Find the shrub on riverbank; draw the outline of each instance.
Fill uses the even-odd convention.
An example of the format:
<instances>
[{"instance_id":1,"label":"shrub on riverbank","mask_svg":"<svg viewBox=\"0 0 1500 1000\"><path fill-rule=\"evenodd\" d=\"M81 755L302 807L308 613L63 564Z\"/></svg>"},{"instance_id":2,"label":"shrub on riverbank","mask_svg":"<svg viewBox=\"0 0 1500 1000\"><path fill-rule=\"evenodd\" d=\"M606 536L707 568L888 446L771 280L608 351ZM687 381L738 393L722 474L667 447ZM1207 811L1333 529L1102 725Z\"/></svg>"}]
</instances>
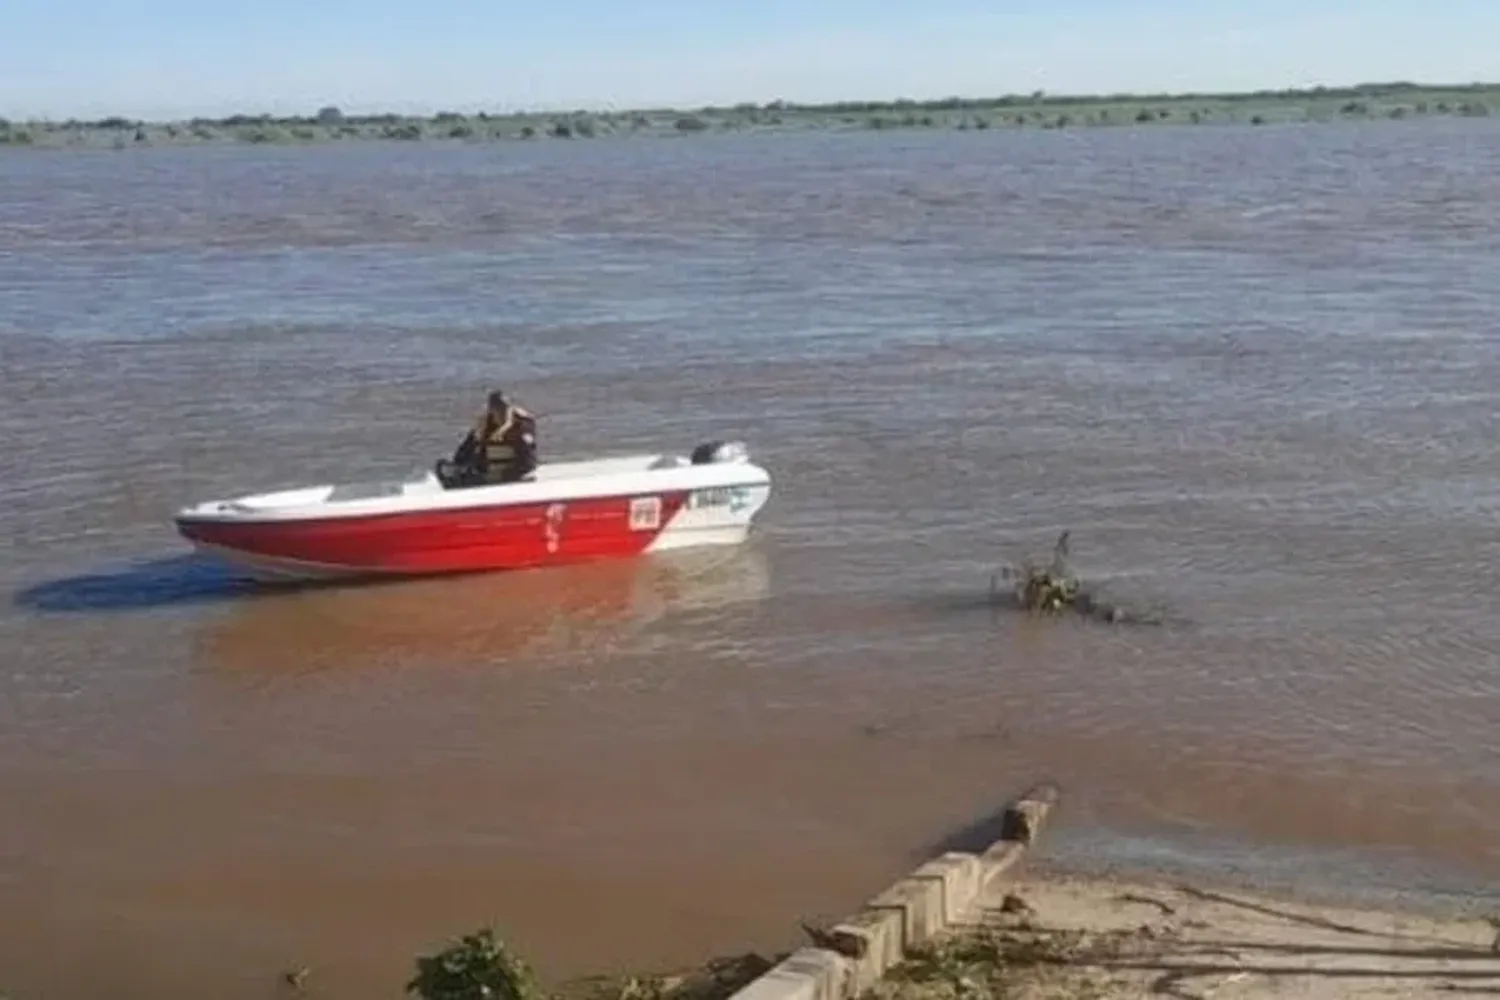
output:
<instances>
[{"instance_id":1,"label":"shrub on riverbank","mask_svg":"<svg viewBox=\"0 0 1500 1000\"><path fill-rule=\"evenodd\" d=\"M445 948L416 960L416 973L406 986L407 993L421 1000L724 1000L774 966L781 956L773 960L752 954L714 960L697 970L679 975L643 977L605 977L567 983L555 990L547 990L525 960L487 928L462 937Z\"/></svg>"},{"instance_id":2,"label":"shrub on riverbank","mask_svg":"<svg viewBox=\"0 0 1500 1000\"><path fill-rule=\"evenodd\" d=\"M493 930L486 929L463 937L456 943L436 953L418 958L416 975L407 983L407 991L425 1000L541 1000L541 988L529 965L494 936Z\"/></svg>"}]
</instances>

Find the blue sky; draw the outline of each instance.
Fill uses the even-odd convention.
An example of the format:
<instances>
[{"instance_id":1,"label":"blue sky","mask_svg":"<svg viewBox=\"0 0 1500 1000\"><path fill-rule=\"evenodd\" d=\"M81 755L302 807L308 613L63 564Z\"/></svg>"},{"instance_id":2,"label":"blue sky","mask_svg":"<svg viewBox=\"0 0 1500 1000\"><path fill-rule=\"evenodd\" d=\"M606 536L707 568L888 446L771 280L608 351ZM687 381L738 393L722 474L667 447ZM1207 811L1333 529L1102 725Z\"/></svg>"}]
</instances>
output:
<instances>
[{"instance_id":1,"label":"blue sky","mask_svg":"<svg viewBox=\"0 0 1500 1000\"><path fill-rule=\"evenodd\" d=\"M0 114L12 118L123 115L157 118L236 113L307 113L327 103L355 112L594 107L940 96L1030 92L1217 90L1406 79L1430 82L1500 80L1500 0L1001 0L698 0L543 0L540 4L515 0L296 0L3 0Z\"/></svg>"}]
</instances>

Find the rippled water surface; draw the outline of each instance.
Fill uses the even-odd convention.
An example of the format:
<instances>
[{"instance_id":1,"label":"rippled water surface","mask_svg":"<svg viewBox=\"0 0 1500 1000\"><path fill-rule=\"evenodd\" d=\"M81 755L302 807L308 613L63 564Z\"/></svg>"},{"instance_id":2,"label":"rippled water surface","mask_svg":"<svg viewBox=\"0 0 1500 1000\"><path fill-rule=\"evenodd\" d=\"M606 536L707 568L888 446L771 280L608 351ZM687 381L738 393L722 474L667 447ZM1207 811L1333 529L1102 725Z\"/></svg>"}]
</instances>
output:
<instances>
[{"instance_id":1,"label":"rippled water surface","mask_svg":"<svg viewBox=\"0 0 1500 1000\"><path fill-rule=\"evenodd\" d=\"M799 916L846 911L934 844L1032 779L1054 777L1068 796L1059 853L1132 862L1234 841L1239 860L1346 847L1409 860L1408 887L1500 884L1500 543L1496 403L1500 398L1500 126L1478 120L1312 127L706 138L676 141L0 155L0 429L10 444L0 485L0 584L0 986L34 997L271 995L279 969L312 964L322 997L397 996L417 951L492 919L550 975L691 961L711 952L786 944ZM503 384L543 417L543 448L554 457L744 438L777 478L757 541L743 550L526 574L257 596L182 556L167 520L174 506L231 492L411 471L451 448L489 385ZM1045 551L1066 527L1079 568L1124 598L1170 609L1163 629L1115 629L996 616L981 605L997 561Z\"/></svg>"}]
</instances>

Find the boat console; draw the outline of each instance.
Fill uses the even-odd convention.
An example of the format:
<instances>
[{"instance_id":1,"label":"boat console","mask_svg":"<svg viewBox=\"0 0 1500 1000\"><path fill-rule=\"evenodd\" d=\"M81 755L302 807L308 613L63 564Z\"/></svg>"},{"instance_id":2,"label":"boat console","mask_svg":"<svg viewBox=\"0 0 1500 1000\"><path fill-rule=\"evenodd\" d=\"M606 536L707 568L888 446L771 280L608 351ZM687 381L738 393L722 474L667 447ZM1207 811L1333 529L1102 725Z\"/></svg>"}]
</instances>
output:
<instances>
[{"instance_id":1,"label":"boat console","mask_svg":"<svg viewBox=\"0 0 1500 1000\"><path fill-rule=\"evenodd\" d=\"M726 462L747 462L749 458L748 451L743 443L735 441L714 441L703 442L693 449L690 458L691 464L696 465L712 464Z\"/></svg>"},{"instance_id":2,"label":"boat console","mask_svg":"<svg viewBox=\"0 0 1500 1000\"><path fill-rule=\"evenodd\" d=\"M480 486L505 485L535 481L536 475L534 470L519 478L503 483L494 483L476 479L466 480L462 469L450 460L444 459L438 461L434 467L433 472L438 482L444 490L472 488Z\"/></svg>"}]
</instances>

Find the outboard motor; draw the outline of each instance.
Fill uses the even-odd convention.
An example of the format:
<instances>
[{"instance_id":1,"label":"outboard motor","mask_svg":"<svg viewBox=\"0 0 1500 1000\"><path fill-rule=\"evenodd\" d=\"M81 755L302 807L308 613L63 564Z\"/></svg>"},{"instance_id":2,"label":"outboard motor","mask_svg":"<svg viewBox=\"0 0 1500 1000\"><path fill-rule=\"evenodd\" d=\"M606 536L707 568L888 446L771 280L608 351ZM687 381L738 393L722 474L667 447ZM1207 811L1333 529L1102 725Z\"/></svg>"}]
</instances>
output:
<instances>
[{"instance_id":1,"label":"outboard motor","mask_svg":"<svg viewBox=\"0 0 1500 1000\"><path fill-rule=\"evenodd\" d=\"M700 444L693 449L690 457L692 465L712 464L730 462L745 462L749 460L748 450L742 442L709 441Z\"/></svg>"}]
</instances>

